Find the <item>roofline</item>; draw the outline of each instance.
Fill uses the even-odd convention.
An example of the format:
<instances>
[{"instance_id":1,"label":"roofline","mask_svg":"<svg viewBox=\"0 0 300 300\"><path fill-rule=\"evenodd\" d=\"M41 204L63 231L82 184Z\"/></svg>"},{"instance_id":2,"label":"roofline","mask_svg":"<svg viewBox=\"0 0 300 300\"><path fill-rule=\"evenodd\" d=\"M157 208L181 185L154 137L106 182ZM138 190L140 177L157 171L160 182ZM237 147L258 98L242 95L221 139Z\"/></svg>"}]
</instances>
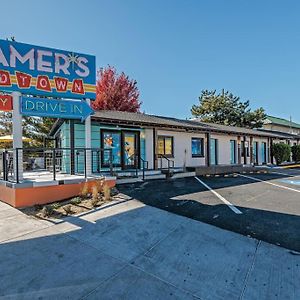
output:
<instances>
[{"instance_id":1,"label":"roofline","mask_svg":"<svg viewBox=\"0 0 300 300\"><path fill-rule=\"evenodd\" d=\"M122 126L130 126L154 128L173 129L179 129L185 131L197 132L206 133L211 133L211 132L215 133L228 134L242 136L248 135L249 136L266 137L283 139L288 138L279 134L270 132L270 133L257 129L252 129L253 132L249 133L237 132L229 128L226 130L215 128L214 129L213 124L207 123L207 127L201 127L201 123L199 123L199 126L194 126L191 123L190 126L185 126L184 124L176 126L176 125L161 124L157 123L149 122L127 120L121 120L117 118L106 117L102 117L93 115L91 117L92 120L102 124L108 125L115 124ZM59 127L64 123L65 119L57 119L49 132L49 136L54 136ZM182 120L178 119L178 121L188 121L186 120ZM169 119L166 117L160 117L163 118ZM173 120L177 121L175 118ZM290 136L294 138L296 137Z\"/></svg>"}]
</instances>

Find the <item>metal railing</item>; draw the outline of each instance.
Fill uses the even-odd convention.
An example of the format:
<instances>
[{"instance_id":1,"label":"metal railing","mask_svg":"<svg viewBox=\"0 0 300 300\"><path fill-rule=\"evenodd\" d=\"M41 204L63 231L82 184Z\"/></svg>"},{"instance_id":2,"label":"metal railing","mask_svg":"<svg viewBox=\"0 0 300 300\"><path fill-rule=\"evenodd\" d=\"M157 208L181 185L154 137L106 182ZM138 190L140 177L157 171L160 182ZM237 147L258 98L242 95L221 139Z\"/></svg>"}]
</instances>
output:
<instances>
[{"instance_id":1,"label":"metal railing","mask_svg":"<svg viewBox=\"0 0 300 300\"><path fill-rule=\"evenodd\" d=\"M161 154L159 155L160 163L160 168L161 170L166 169L168 170L168 173L170 173L171 169L175 167L175 163L174 160L169 159L167 156ZM163 161L166 161L167 163L167 168L164 168L163 165Z\"/></svg>"},{"instance_id":2,"label":"metal railing","mask_svg":"<svg viewBox=\"0 0 300 300\"><path fill-rule=\"evenodd\" d=\"M56 181L58 174L63 175L74 175L88 177L88 174L95 174L109 171L112 176L113 172L113 158L112 149L90 148L16 148L14 149L8 149L0 150L0 175L4 181L16 182L20 183L20 170L22 165L23 172L32 179L43 176L47 176Z\"/></svg>"},{"instance_id":3,"label":"metal railing","mask_svg":"<svg viewBox=\"0 0 300 300\"><path fill-rule=\"evenodd\" d=\"M148 170L149 166L149 162L141 157L141 156L135 153L133 154L127 158L125 159L128 161L134 161L134 165L133 166L135 170L136 176L137 178L138 176L138 172L140 168L142 171L142 176L143 182L145 179L145 171ZM139 165L141 164L141 166L139 169Z\"/></svg>"}]
</instances>

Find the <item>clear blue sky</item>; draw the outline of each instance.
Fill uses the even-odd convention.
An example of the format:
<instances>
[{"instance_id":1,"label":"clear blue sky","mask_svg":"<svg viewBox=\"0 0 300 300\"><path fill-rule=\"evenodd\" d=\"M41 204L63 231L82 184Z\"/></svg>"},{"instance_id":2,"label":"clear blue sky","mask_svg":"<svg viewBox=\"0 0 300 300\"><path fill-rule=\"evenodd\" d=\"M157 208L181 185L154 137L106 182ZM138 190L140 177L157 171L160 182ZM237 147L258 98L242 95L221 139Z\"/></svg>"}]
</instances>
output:
<instances>
[{"instance_id":1,"label":"clear blue sky","mask_svg":"<svg viewBox=\"0 0 300 300\"><path fill-rule=\"evenodd\" d=\"M287 118L291 115L294 121L300 122L300 1L262 0L153 0L65 1L16 0L1 2L0 38L15 36L17 41L97 55L97 67L112 65L137 80L143 103L142 109L149 113L185 118L190 116L190 107L197 102L202 89L227 89L245 100L250 100L252 109L262 105L270 114Z\"/></svg>"}]
</instances>

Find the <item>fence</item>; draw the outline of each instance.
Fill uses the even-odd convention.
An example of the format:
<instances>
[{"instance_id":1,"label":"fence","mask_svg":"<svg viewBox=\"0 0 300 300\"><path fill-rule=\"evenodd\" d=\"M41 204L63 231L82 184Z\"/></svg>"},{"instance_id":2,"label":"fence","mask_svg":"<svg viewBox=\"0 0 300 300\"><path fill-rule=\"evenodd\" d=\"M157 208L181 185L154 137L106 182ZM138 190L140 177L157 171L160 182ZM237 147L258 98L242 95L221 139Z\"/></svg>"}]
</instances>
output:
<instances>
[{"instance_id":1,"label":"fence","mask_svg":"<svg viewBox=\"0 0 300 300\"><path fill-rule=\"evenodd\" d=\"M22 180L22 170L28 178L36 178L45 175L56 181L58 174L63 175L78 175L83 176L86 178L91 174L99 174L102 172L109 172L112 176L113 170L113 163L112 149L90 148L16 148L14 149L9 149L1 150L0 161L0 173L3 180L18 183Z\"/></svg>"}]
</instances>

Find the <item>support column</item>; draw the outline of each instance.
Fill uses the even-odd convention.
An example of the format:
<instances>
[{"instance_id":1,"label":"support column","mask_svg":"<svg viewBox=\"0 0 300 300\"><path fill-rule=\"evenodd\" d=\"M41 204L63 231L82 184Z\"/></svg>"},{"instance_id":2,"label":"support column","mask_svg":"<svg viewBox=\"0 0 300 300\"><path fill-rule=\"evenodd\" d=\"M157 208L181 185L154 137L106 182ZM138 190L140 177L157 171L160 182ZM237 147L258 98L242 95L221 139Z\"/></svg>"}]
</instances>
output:
<instances>
[{"instance_id":1,"label":"support column","mask_svg":"<svg viewBox=\"0 0 300 300\"><path fill-rule=\"evenodd\" d=\"M13 124L12 128L13 140L13 158L14 176L14 180L18 182L22 180L23 180L23 152L22 129L22 116L20 113L20 109L21 93L19 92L14 92L12 93L13 101L12 124Z\"/></svg>"},{"instance_id":2,"label":"support column","mask_svg":"<svg viewBox=\"0 0 300 300\"><path fill-rule=\"evenodd\" d=\"M210 159L211 155L210 148L210 133L206 133L205 136L206 134L206 166L209 167L210 165Z\"/></svg>"},{"instance_id":3,"label":"support column","mask_svg":"<svg viewBox=\"0 0 300 300\"><path fill-rule=\"evenodd\" d=\"M240 166L241 162L241 139L239 135L237 139L238 149L238 163Z\"/></svg>"},{"instance_id":4,"label":"support column","mask_svg":"<svg viewBox=\"0 0 300 300\"><path fill-rule=\"evenodd\" d=\"M244 164L247 165L247 158L246 143L246 136L243 137L243 143L244 141L243 145L244 159Z\"/></svg>"},{"instance_id":5,"label":"support column","mask_svg":"<svg viewBox=\"0 0 300 300\"><path fill-rule=\"evenodd\" d=\"M85 123L85 148L88 148L88 150L86 150L86 175L89 176L92 174L92 167L91 162L92 164L91 153L91 116L90 116L86 118ZM87 104L90 106L90 99L86 99Z\"/></svg>"},{"instance_id":6,"label":"support column","mask_svg":"<svg viewBox=\"0 0 300 300\"><path fill-rule=\"evenodd\" d=\"M153 128L153 169L156 170L158 169L158 165L157 152L157 132L156 128Z\"/></svg>"},{"instance_id":7,"label":"support column","mask_svg":"<svg viewBox=\"0 0 300 300\"><path fill-rule=\"evenodd\" d=\"M253 161L253 137L250 137L250 163L252 166L254 162Z\"/></svg>"}]
</instances>

